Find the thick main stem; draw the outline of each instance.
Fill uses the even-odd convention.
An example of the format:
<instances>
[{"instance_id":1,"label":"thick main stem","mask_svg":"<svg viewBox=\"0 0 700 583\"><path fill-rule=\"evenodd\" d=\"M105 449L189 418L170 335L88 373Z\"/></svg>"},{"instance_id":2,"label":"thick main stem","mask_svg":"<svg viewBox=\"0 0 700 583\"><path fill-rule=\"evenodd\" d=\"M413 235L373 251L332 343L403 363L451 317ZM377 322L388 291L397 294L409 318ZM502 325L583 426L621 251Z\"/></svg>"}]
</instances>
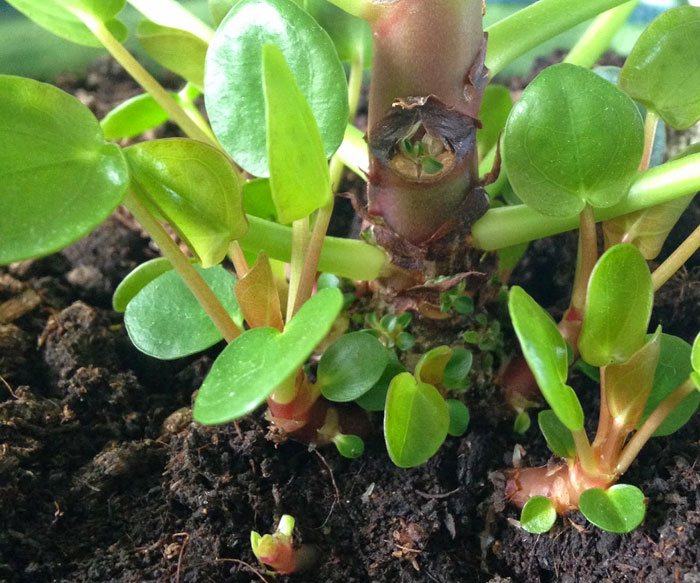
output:
<instances>
[{"instance_id":1,"label":"thick main stem","mask_svg":"<svg viewBox=\"0 0 700 583\"><path fill-rule=\"evenodd\" d=\"M141 202L137 194L133 192L129 192L126 197L124 203L138 221L144 228L158 246L163 255L180 275L200 304L227 342L230 342L240 335L241 331L231 318L227 311L199 273L195 270L189 258L185 256L166 231Z\"/></svg>"}]
</instances>

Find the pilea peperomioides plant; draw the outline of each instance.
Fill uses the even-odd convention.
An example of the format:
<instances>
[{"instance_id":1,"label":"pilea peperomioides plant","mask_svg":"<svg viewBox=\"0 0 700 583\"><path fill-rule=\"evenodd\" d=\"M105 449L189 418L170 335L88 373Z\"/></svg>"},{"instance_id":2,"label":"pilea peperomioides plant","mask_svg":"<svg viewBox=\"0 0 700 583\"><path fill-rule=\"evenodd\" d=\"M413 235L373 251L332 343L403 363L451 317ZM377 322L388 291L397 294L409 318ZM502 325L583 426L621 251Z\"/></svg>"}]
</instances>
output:
<instances>
[{"instance_id":1,"label":"pilea peperomioides plant","mask_svg":"<svg viewBox=\"0 0 700 583\"><path fill-rule=\"evenodd\" d=\"M470 419L465 400L475 366L495 368L505 348L501 324L487 313L528 241L580 227L580 246L571 304L558 328L520 288L510 292L510 311L526 359L514 359L501 377L507 401L519 411L517 429L528 429L527 409L543 395L554 411L540 414L540 424L555 452L568 461L548 477L540 470L519 470L511 476L510 497L524 507L523 523L532 530L550 522L553 512L579 507L600 527L623 532L638 523L643 513L638 490L614 485L650 434L680 425L694 395L689 381L668 376L690 362L689 348L680 340L647 331L652 295L700 244L698 229L652 276L646 266L700 185L700 154L696 151L657 166L652 154L658 120L682 129L700 118L700 45L700 8L686 7L667 12L645 32L619 75L588 70L636 4L619 0L542 0L484 31L483 0L209 0L216 31L173 0L128 0L145 18L136 32L147 54L184 79L181 91L167 92L122 45L127 31L117 19L127 0L9 0L42 27L79 44L105 47L145 90L98 121L78 100L45 83L0 75L0 264L51 254L84 236L124 203L164 254L138 268L115 291L114 302L136 347L155 358L178 359L226 342L194 400L193 419L208 426L230 422L268 404L268 418L280 439L290 437L316 447L333 443L346 458L359 457L373 426L371 413L384 411L384 435L391 460L406 468L427 462L449 435L463 435ZM514 104L506 88L487 83L509 63L531 48L592 17L598 35L585 35L563 64L545 69ZM579 356L602 371L603 396L598 437L589 445L578 397L566 383L569 364ZM361 241L326 236L344 166L368 181L367 192L353 194L354 207L365 222ZM170 119L187 137L138 143L123 142ZM354 125L365 68L371 67L366 143ZM290 537L255 538L263 562L281 541L290 558ZM598 261L596 221L604 221L607 253ZM590 508L608 508L619 522L606 522ZM163 225L169 226L191 253L185 254ZM195 100L204 95L206 120Z\"/></svg>"}]
</instances>

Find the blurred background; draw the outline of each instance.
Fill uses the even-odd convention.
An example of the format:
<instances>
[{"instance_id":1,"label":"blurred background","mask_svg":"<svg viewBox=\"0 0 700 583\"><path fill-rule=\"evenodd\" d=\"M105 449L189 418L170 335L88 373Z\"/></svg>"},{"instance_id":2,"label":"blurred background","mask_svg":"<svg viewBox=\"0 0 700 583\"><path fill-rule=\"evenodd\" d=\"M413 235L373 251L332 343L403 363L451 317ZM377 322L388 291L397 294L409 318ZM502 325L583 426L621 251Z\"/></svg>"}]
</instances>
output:
<instances>
[{"instance_id":1,"label":"blurred background","mask_svg":"<svg viewBox=\"0 0 700 583\"><path fill-rule=\"evenodd\" d=\"M0 73L25 76L48 81L55 79L59 74L67 72L82 75L94 60L105 54L102 50L82 47L56 37L35 25L8 5L4 0L0 0ZM671 7L688 3L700 5L700 0L643 0L624 29L615 37L612 48L620 54L626 54L647 23L662 11ZM548 54L556 49L566 49L572 45L586 25L584 24L555 38L512 64L503 74L510 76L524 74L530 69L532 62L536 57ZM532 2L525 0L488 0L487 26L503 18ZM191 10L206 22L210 22L207 0L180 0ZM128 5L120 18L133 30L141 15ZM159 72L157 66L143 55L132 35L127 44L155 73Z\"/></svg>"}]
</instances>

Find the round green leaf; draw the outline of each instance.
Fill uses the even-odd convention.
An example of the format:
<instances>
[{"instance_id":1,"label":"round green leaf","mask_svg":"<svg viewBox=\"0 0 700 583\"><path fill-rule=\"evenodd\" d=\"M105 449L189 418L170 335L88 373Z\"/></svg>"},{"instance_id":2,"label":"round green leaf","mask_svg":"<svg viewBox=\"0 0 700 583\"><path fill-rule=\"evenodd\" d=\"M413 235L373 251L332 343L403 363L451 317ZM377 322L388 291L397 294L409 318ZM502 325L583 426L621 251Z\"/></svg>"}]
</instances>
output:
<instances>
[{"instance_id":1,"label":"round green leaf","mask_svg":"<svg viewBox=\"0 0 700 583\"><path fill-rule=\"evenodd\" d=\"M137 348L148 355L165 360L180 358L205 350L222 340L222 336L209 317L176 271L172 270L161 275L144 287L126 306L124 321L129 337ZM219 266L208 269L196 268L237 324L242 326L242 318L233 291L235 276Z\"/></svg>"},{"instance_id":2,"label":"round green leaf","mask_svg":"<svg viewBox=\"0 0 700 583\"><path fill-rule=\"evenodd\" d=\"M113 309L118 312L124 312L129 302L147 285L152 281L161 275L173 269L172 264L166 258L159 257L140 264L123 279L115 291L112 299Z\"/></svg>"},{"instance_id":3,"label":"round green leaf","mask_svg":"<svg viewBox=\"0 0 700 583\"><path fill-rule=\"evenodd\" d=\"M139 22L137 33L139 40L148 54L161 65L174 72L196 86L202 88L204 84L204 68L208 43L199 37L184 30L162 26L147 20Z\"/></svg>"},{"instance_id":4,"label":"round green leaf","mask_svg":"<svg viewBox=\"0 0 700 583\"><path fill-rule=\"evenodd\" d=\"M53 253L86 235L109 216L120 203L128 186L128 167L118 146L105 143L100 127L90 110L73 97L50 85L18 77L0 76L0 211L0 264Z\"/></svg>"},{"instance_id":5,"label":"round green leaf","mask_svg":"<svg viewBox=\"0 0 700 583\"><path fill-rule=\"evenodd\" d=\"M599 488L589 489L582 493L579 499L579 507L581 512L591 523L605 531L620 534L629 533L642 523L646 512L645 499L644 493L633 485L617 484L606 490Z\"/></svg>"},{"instance_id":6,"label":"round green leaf","mask_svg":"<svg viewBox=\"0 0 700 583\"><path fill-rule=\"evenodd\" d=\"M453 349L451 358L445 367L443 380L443 384L445 388L453 390L465 390L469 384L468 376L472 366L473 360L473 356L472 352L462 347L458 347Z\"/></svg>"},{"instance_id":7,"label":"round green leaf","mask_svg":"<svg viewBox=\"0 0 700 583\"><path fill-rule=\"evenodd\" d=\"M107 114L100 122L106 139L115 140L137 136L166 122L169 118L168 113L148 94L140 94L122 103Z\"/></svg>"},{"instance_id":8,"label":"round green leaf","mask_svg":"<svg viewBox=\"0 0 700 583\"><path fill-rule=\"evenodd\" d=\"M687 129L700 119L700 7L684 6L666 11L653 21L638 39L623 67L620 80L621 87L631 96L659 114L667 124L677 129Z\"/></svg>"},{"instance_id":9,"label":"round green leaf","mask_svg":"<svg viewBox=\"0 0 700 583\"><path fill-rule=\"evenodd\" d=\"M691 353L691 364L694 371L700 373L700 334L698 334L695 339L692 346Z\"/></svg>"},{"instance_id":10,"label":"round green leaf","mask_svg":"<svg viewBox=\"0 0 700 583\"><path fill-rule=\"evenodd\" d=\"M459 437L465 433L468 427L470 420L470 413L468 407L463 402L453 399L447 399L446 401L449 413L449 421L448 434L455 437Z\"/></svg>"},{"instance_id":11,"label":"round green leaf","mask_svg":"<svg viewBox=\"0 0 700 583\"><path fill-rule=\"evenodd\" d=\"M531 419L527 409L519 412L514 421L513 426L513 431L518 434L523 435L528 431L531 426Z\"/></svg>"},{"instance_id":12,"label":"round green leaf","mask_svg":"<svg viewBox=\"0 0 700 583\"><path fill-rule=\"evenodd\" d=\"M550 450L557 456L567 459L574 459L576 455L576 450L574 440L570 430L564 426L555 413L551 410L543 410L538 415L538 424Z\"/></svg>"},{"instance_id":13,"label":"round green leaf","mask_svg":"<svg viewBox=\"0 0 700 583\"><path fill-rule=\"evenodd\" d=\"M448 405L434 386L419 382L409 373L401 373L394 378L389 388L384 419L384 430L387 449L391 460L399 467L408 468L423 464L435 454L447 437L450 420Z\"/></svg>"},{"instance_id":14,"label":"round green leaf","mask_svg":"<svg viewBox=\"0 0 700 583\"><path fill-rule=\"evenodd\" d=\"M357 404L367 411L376 412L384 410L389 387L394 377L406 371L404 367L396 360L390 360L382 375L375 385L368 391L356 400Z\"/></svg>"},{"instance_id":15,"label":"round green leaf","mask_svg":"<svg viewBox=\"0 0 700 583\"><path fill-rule=\"evenodd\" d=\"M306 100L299 88L281 50L274 45L267 44L263 50L263 73L267 135L267 149L269 165L271 191L279 222L286 224L305 217L330 202L332 197L329 170L317 124Z\"/></svg>"},{"instance_id":16,"label":"round green leaf","mask_svg":"<svg viewBox=\"0 0 700 583\"><path fill-rule=\"evenodd\" d=\"M416 379L420 382L436 385L440 385L443 383L446 366L452 357L453 351L449 346L443 345L434 348L422 355L415 367L414 374Z\"/></svg>"},{"instance_id":17,"label":"round green leaf","mask_svg":"<svg viewBox=\"0 0 700 583\"><path fill-rule=\"evenodd\" d=\"M504 135L504 162L512 187L523 202L546 216L568 217L580 213L587 204L601 208L615 205L625 197L638 169L644 145L643 128L641 117L633 101L618 89L589 70L571 64L560 64L545 69L526 89L509 116Z\"/></svg>"},{"instance_id":18,"label":"round green leaf","mask_svg":"<svg viewBox=\"0 0 700 583\"><path fill-rule=\"evenodd\" d=\"M364 453L365 445L363 440L359 436L353 435L338 434L333 440L339 453L344 457L351 459L355 459L359 457Z\"/></svg>"},{"instance_id":19,"label":"round green leaf","mask_svg":"<svg viewBox=\"0 0 700 583\"><path fill-rule=\"evenodd\" d=\"M281 333L272 328L257 328L248 330L227 346L214 363L196 397L193 412L194 419L202 424L211 425L225 423L244 416L256 408L281 384L299 369L330 330L343 305L342 293L336 289L325 289L320 291L304 304Z\"/></svg>"},{"instance_id":20,"label":"round green leaf","mask_svg":"<svg viewBox=\"0 0 700 583\"><path fill-rule=\"evenodd\" d=\"M348 402L356 399L371 389L379 380L388 362L388 355L386 350L379 340L370 334L363 332L353 332L342 336L326 349L318 365L317 382L323 395L329 400L339 402Z\"/></svg>"},{"instance_id":21,"label":"round green leaf","mask_svg":"<svg viewBox=\"0 0 700 583\"><path fill-rule=\"evenodd\" d=\"M309 105L318 125L326 156L332 155L342 141L348 117L347 84L344 72L332 42L325 31L301 8L288 0L241 0L227 15L217 31L208 51L205 78L206 106L215 134L223 146L236 162L253 175L268 176L267 144L262 74L262 49L265 44L272 44L280 48Z\"/></svg>"},{"instance_id":22,"label":"round green leaf","mask_svg":"<svg viewBox=\"0 0 700 583\"><path fill-rule=\"evenodd\" d=\"M520 520L523 529L533 534L542 534L548 532L554 524L556 520L557 514L553 504L550 499L544 496L532 496L525 504L522 510Z\"/></svg>"},{"instance_id":23,"label":"round green leaf","mask_svg":"<svg viewBox=\"0 0 700 583\"><path fill-rule=\"evenodd\" d=\"M578 347L583 358L587 363L600 367L615 363L625 362L645 344L647 331L653 304L653 289L650 271L644 258L635 246L628 244L620 244L612 247L599 259L591 275L588 286L583 323Z\"/></svg>"},{"instance_id":24,"label":"round green leaf","mask_svg":"<svg viewBox=\"0 0 700 583\"><path fill-rule=\"evenodd\" d=\"M640 423L647 419L661 402L667 397L680 385L687 380L692 371L691 358L691 346L682 339L671 335L662 334L660 344L660 355L658 365L656 369L652 389L645 406L643 415ZM654 433L654 437L662 437L672 434L688 422L700 405L700 392L695 391L682 400Z\"/></svg>"},{"instance_id":25,"label":"round green leaf","mask_svg":"<svg viewBox=\"0 0 700 583\"><path fill-rule=\"evenodd\" d=\"M91 15L106 24L110 31L120 42L125 40L127 36L127 30L125 26L114 18L124 7L126 0L9 0L7 2L39 25L56 35L78 44L93 47L102 47L102 44L72 11L77 9Z\"/></svg>"},{"instance_id":26,"label":"round green leaf","mask_svg":"<svg viewBox=\"0 0 700 583\"><path fill-rule=\"evenodd\" d=\"M565 384L568 374L568 359L567 346L551 316L546 312L520 287L515 286L510 290L509 303L509 312L524 355L545 399L562 423L571 431L577 431L583 429L583 412L579 401L573 389Z\"/></svg>"},{"instance_id":27,"label":"round green leaf","mask_svg":"<svg viewBox=\"0 0 700 583\"><path fill-rule=\"evenodd\" d=\"M242 206L241 186L238 176L225 155L212 147L197 141L181 138L175 138L139 143L125 150L132 174L132 179L148 196L158 210L178 232L200 259L204 268L217 264L226 256L230 243L246 233L248 225Z\"/></svg>"}]
</instances>

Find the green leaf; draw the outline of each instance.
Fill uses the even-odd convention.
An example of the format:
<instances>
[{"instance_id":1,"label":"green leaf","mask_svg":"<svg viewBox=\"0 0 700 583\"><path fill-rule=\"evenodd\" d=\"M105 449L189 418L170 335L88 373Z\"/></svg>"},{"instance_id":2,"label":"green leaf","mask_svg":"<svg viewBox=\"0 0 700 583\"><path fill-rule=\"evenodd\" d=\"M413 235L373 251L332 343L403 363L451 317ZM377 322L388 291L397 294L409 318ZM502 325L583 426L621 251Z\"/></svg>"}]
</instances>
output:
<instances>
[{"instance_id":1,"label":"green leaf","mask_svg":"<svg viewBox=\"0 0 700 583\"><path fill-rule=\"evenodd\" d=\"M270 180L265 178L248 180L243 186L243 200L244 208L246 213L272 222L277 222L277 216L270 186Z\"/></svg>"},{"instance_id":2,"label":"green leaf","mask_svg":"<svg viewBox=\"0 0 700 583\"><path fill-rule=\"evenodd\" d=\"M409 373L401 373L394 378L389 388L384 419L384 430L387 449L391 460L399 467L405 468L418 466L426 462L436 453L447 437L450 419L448 405L434 386L419 382Z\"/></svg>"},{"instance_id":3,"label":"green leaf","mask_svg":"<svg viewBox=\"0 0 700 583\"><path fill-rule=\"evenodd\" d=\"M39 25L52 33L80 45L102 48L102 44L75 14L73 10L80 10L105 23L113 35L122 43L128 35L127 29L120 21L113 19L124 7L126 0L8 0L9 4Z\"/></svg>"},{"instance_id":4,"label":"green leaf","mask_svg":"<svg viewBox=\"0 0 700 583\"><path fill-rule=\"evenodd\" d=\"M573 436L568 428L564 426L555 413L551 410L543 410L538 415L538 424L550 450L557 456L567 459L574 459L576 456L576 450Z\"/></svg>"},{"instance_id":5,"label":"green leaf","mask_svg":"<svg viewBox=\"0 0 700 583\"><path fill-rule=\"evenodd\" d=\"M361 406L365 410L373 412L382 411L385 409L386 399L389 387L395 376L407 371L397 360L391 359L388 364L379 380L371 389L356 400L357 404Z\"/></svg>"},{"instance_id":6,"label":"green leaf","mask_svg":"<svg viewBox=\"0 0 700 583\"><path fill-rule=\"evenodd\" d=\"M118 286L114 293L112 300L113 310L123 313L131 300L147 285L152 281L164 273L173 269L172 265L166 258L160 257L141 263L125 277Z\"/></svg>"},{"instance_id":7,"label":"green leaf","mask_svg":"<svg viewBox=\"0 0 700 583\"><path fill-rule=\"evenodd\" d=\"M478 130L477 135L477 141L480 157L483 158L496 144L502 131L504 128L513 105L513 101L510 92L507 87L491 84L486 87L479 116L483 127Z\"/></svg>"},{"instance_id":8,"label":"green leaf","mask_svg":"<svg viewBox=\"0 0 700 583\"><path fill-rule=\"evenodd\" d=\"M687 207L692 201L695 195L689 195L672 201L628 214L604 222L603 226L605 238L605 246L608 248L624 240L635 245L647 260L656 258L669 234Z\"/></svg>"},{"instance_id":9,"label":"green leaf","mask_svg":"<svg viewBox=\"0 0 700 583\"><path fill-rule=\"evenodd\" d=\"M415 367L414 374L415 378L420 382L436 385L442 385L444 378L445 368L452 357L453 351L449 346L442 345L434 348L422 355Z\"/></svg>"},{"instance_id":10,"label":"green leaf","mask_svg":"<svg viewBox=\"0 0 700 583\"><path fill-rule=\"evenodd\" d=\"M556 521L557 514L553 504L550 499L544 496L532 496L525 504L522 510L520 520L523 529L533 534L543 534L549 531Z\"/></svg>"},{"instance_id":11,"label":"green leaf","mask_svg":"<svg viewBox=\"0 0 700 583\"><path fill-rule=\"evenodd\" d=\"M334 402L347 402L355 400L371 389L380 379L388 363L389 358L386 350L377 338L361 331L343 335L327 348L319 362L317 376L317 382L324 397Z\"/></svg>"},{"instance_id":12,"label":"green leaf","mask_svg":"<svg viewBox=\"0 0 700 583\"><path fill-rule=\"evenodd\" d=\"M523 410L518 413L515 419L513 425L513 431L518 434L521 435L525 434L531 427L531 419L529 414L527 410Z\"/></svg>"},{"instance_id":13,"label":"green leaf","mask_svg":"<svg viewBox=\"0 0 700 583\"><path fill-rule=\"evenodd\" d=\"M176 271L172 270L159 276L143 288L126 306L124 321L129 336L135 346L143 352L156 358L167 360L179 358L200 352L222 340L222 336L180 276ZM233 293L236 278L220 266L204 270L196 265L196 268L237 324L242 327L242 318Z\"/></svg>"},{"instance_id":14,"label":"green leaf","mask_svg":"<svg viewBox=\"0 0 700 583\"><path fill-rule=\"evenodd\" d=\"M193 412L194 419L202 424L211 425L226 423L249 413L259 406L274 390L300 368L331 329L343 305L342 293L336 289L326 289L320 291L304 304L281 333L272 328L257 328L248 330L227 346L214 363L196 397Z\"/></svg>"},{"instance_id":15,"label":"green leaf","mask_svg":"<svg viewBox=\"0 0 700 583\"><path fill-rule=\"evenodd\" d=\"M700 373L700 334L698 334L695 339L692 346L691 353L691 364L694 371Z\"/></svg>"},{"instance_id":16,"label":"green leaf","mask_svg":"<svg viewBox=\"0 0 700 583\"><path fill-rule=\"evenodd\" d=\"M546 68L526 89L509 116L504 137L504 162L512 187L523 202L545 216L570 217L580 213L587 204L600 208L613 206L625 198L639 166L644 144L642 119L633 101L618 89L589 70L571 64L561 64Z\"/></svg>"},{"instance_id":17,"label":"green leaf","mask_svg":"<svg viewBox=\"0 0 700 583\"><path fill-rule=\"evenodd\" d=\"M363 19L351 15L326 0L304 0L304 7L326 31L334 42L339 58L343 61L352 61L358 51L362 55L366 69L370 67L372 56L372 32L368 22Z\"/></svg>"},{"instance_id":18,"label":"green leaf","mask_svg":"<svg viewBox=\"0 0 700 583\"><path fill-rule=\"evenodd\" d=\"M655 373L653 387L646 403L640 424L652 414L656 407L680 385L686 381L692 370L691 358L692 348L683 339L664 333L661 337L661 345L659 363ZM687 396L664 421L654 433L654 437L662 437L672 434L688 422L700 405L700 392L696 391Z\"/></svg>"},{"instance_id":19,"label":"green leaf","mask_svg":"<svg viewBox=\"0 0 700 583\"><path fill-rule=\"evenodd\" d=\"M576 395L572 388L565 384L568 374L568 358L566 344L552 318L520 287L515 286L510 290L509 308L511 319L527 362L547 402L564 425L571 431L577 431L583 429L583 411Z\"/></svg>"},{"instance_id":20,"label":"green leaf","mask_svg":"<svg viewBox=\"0 0 700 583\"><path fill-rule=\"evenodd\" d=\"M654 335L634 354L624 363L609 365L603 369L605 390L608 408L614 420L616 426L634 428L642 414L653 385L661 348L661 328L659 327Z\"/></svg>"},{"instance_id":21,"label":"green leaf","mask_svg":"<svg viewBox=\"0 0 700 583\"><path fill-rule=\"evenodd\" d=\"M137 35L139 40L148 54L161 65L174 72L197 87L204 87L204 68L208 43L196 35L181 29L162 26L145 19L138 24Z\"/></svg>"},{"instance_id":22,"label":"green leaf","mask_svg":"<svg viewBox=\"0 0 700 583\"><path fill-rule=\"evenodd\" d=\"M448 407L449 417L449 421L448 434L455 437L462 436L467 430L470 420L470 413L468 407L463 402L453 399L447 399L446 402Z\"/></svg>"},{"instance_id":23,"label":"green leaf","mask_svg":"<svg viewBox=\"0 0 700 583\"><path fill-rule=\"evenodd\" d=\"M581 354L585 361L601 368L610 364L625 362L644 345L653 305L653 289L651 276L646 262L637 248L628 244L621 244L611 248L603 254L594 268L589 281L582 327L578 346Z\"/></svg>"},{"instance_id":24,"label":"green leaf","mask_svg":"<svg viewBox=\"0 0 700 583\"><path fill-rule=\"evenodd\" d=\"M331 156L342 142L348 117L347 84L344 72L331 40L322 28L301 8L288 0L242 0L228 14L217 31L207 55L205 81L207 110L216 136L227 151L240 165L253 175L268 176L267 135L261 62L263 46L272 43L281 49L301 90L310 106L319 128L326 156Z\"/></svg>"},{"instance_id":25,"label":"green leaf","mask_svg":"<svg viewBox=\"0 0 700 583\"><path fill-rule=\"evenodd\" d=\"M132 179L156 206L159 211L178 232L200 259L204 268L217 264L226 256L230 243L244 235L248 228L247 220L242 210L241 186L237 175L226 156L214 148L197 141L181 138L142 142L124 150L132 172Z\"/></svg>"},{"instance_id":26,"label":"green leaf","mask_svg":"<svg viewBox=\"0 0 700 583\"><path fill-rule=\"evenodd\" d=\"M452 355L445 368L442 384L446 388L452 390L465 390L469 385L469 381L468 376L472 366L473 360L473 355L471 351L461 347L453 348Z\"/></svg>"},{"instance_id":27,"label":"green leaf","mask_svg":"<svg viewBox=\"0 0 700 583\"><path fill-rule=\"evenodd\" d=\"M75 98L52 86L28 79L0 75L0 236L0 265L53 253L86 235L109 216L122 200L128 186L128 168L120 149L114 145L105 143L99 124L88 108Z\"/></svg>"},{"instance_id":28,"label":"green leaf","mask_svg":"<svg viewBox=\"0 0 700 583\"><path fill-rule=\"evenodd\" d=\"M122 103L107 114L100 122L102 129L107 140L115 140L134 137L159 126L169 119L167 112L148 94L140 94Z\"/></svg>"},{"instance_id":29,"label":"green leaf","mask_svg":"<svg viewBox=\"0 0 700 583\"><path fill-rule=\"evenodd\" d=\"M364 441L358 436L350 434L349 435L343 434L338 434L333 440L339 453L344 457L351 459L355 459L363 455L365 448Z\"/></svg>"},{"instance_id":30,"label":"green leaf","mask_svg":"<svg viewBox=\"0 0 700 583\"><path fill-rule=\"evenodd\" d=\"M631 96L659 114L668 125L677 129L687 129L700 119L700 7L683 6L665 12L652 22L639 38L628 57L622 70L620 81L621 87Z\"/></svg>"},{"instance_id":31,"label":"green leaf","mask_svg":"<svg viewBox=\"0 0 700 583\"><path fill-rule=\"evenodd\" d=\"M579 499L579 507L582 513L591 523L605 531L620 534L629 533L642 523L646 512L645 499L643 492L634 486L623 484L617 484L606 490L599 488L589 489L582 493Z\"/></svg>"},{"instance_id":32,"label":"green leaf","mask_svg":"<svg viewBox=\"0 0 700 583\"><path fill-rule=\"evenodd\" d=\"M273 45L266 45L263 50L263 73L267 128L267 148L272 196L279 221L284 224L306 217L319 208L328 204L332 198L329 169L318 128L311 110L303 94L300 90L281 50Z\"/></svg>"}]
</instances>

